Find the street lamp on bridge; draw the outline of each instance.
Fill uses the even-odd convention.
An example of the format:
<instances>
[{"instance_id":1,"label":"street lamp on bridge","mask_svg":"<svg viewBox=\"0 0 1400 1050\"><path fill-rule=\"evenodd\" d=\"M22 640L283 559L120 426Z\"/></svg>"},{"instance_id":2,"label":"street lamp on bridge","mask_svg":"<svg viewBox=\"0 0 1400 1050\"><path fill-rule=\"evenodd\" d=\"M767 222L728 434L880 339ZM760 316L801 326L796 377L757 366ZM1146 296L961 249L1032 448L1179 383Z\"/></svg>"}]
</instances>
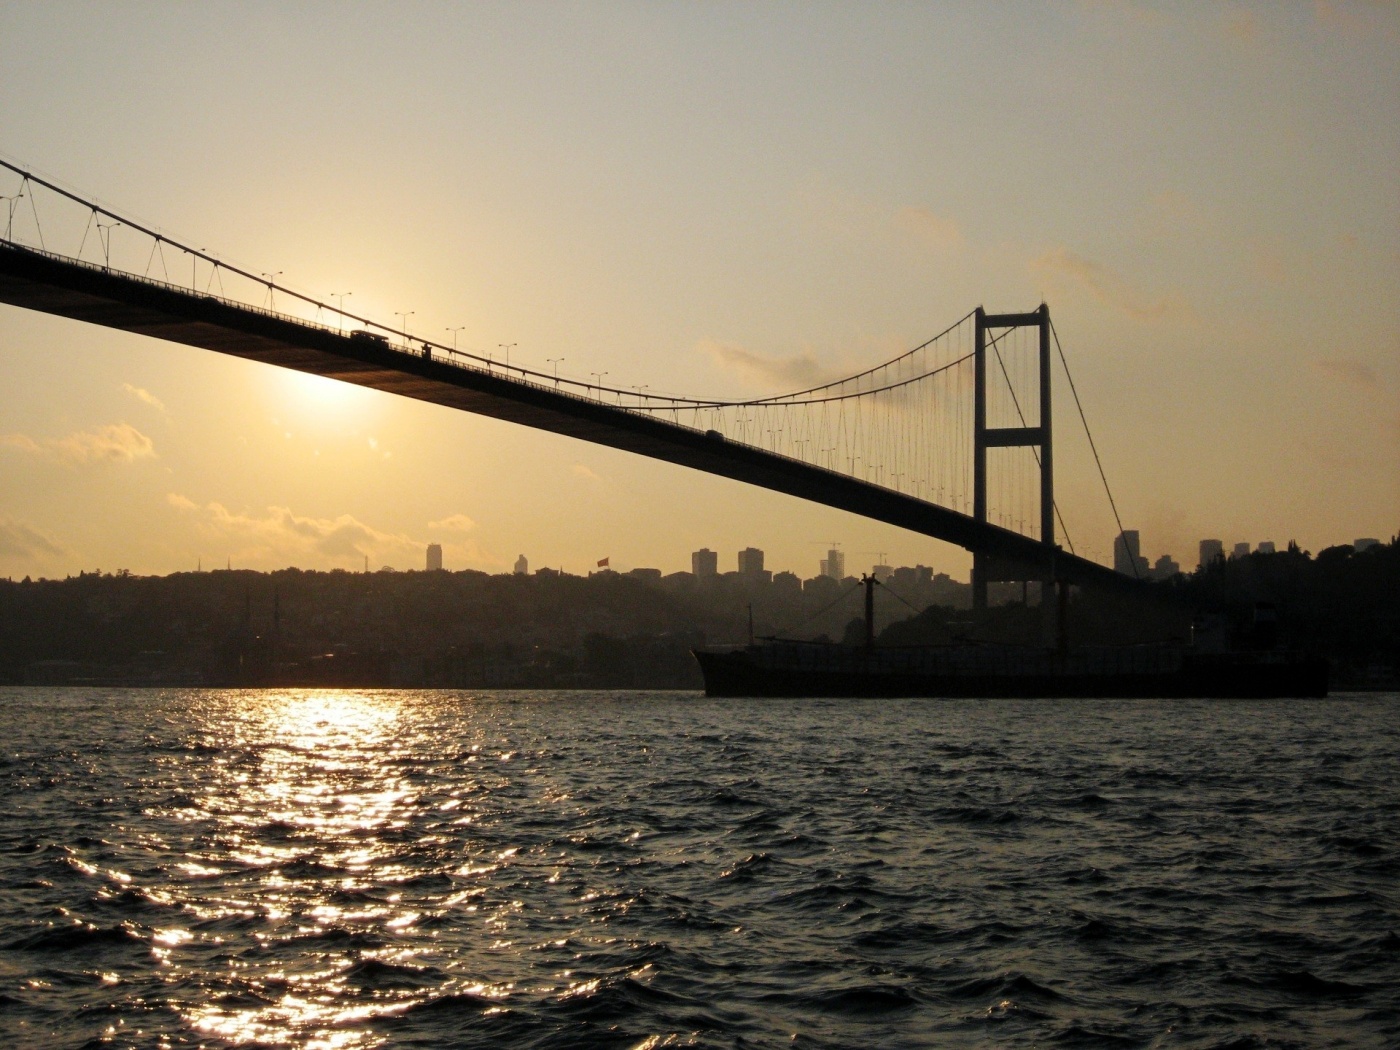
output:
<instances>
[{"instance_id":1,"label":"street lamp on bridge","mask_svg":"<svg viewBox=\"0 0 1400 1050\"><path fill-rule=\"evenodd\" d=\"M557 389L559 384L558 369L558 364L565 360L564 356L559 358L547 359L547 363L554 365L553 374Z\"/></svg>"},{"instance_id":2,"label":"street lamp on bridge","mask_svg":"<svg viewBox=\"0 0 1400 1050\"><path fill-rule=\"evenodd\" d=\"M601 400L602 388L601 378L611 373L604 371L602 372L590 372L589 374L595 378L597 388L599 397Z\"/></svg>"},{"instance_id":3,"label":"street lamp on bridge","mask_svg":"<svg viewBox=\"0 0 1400 1050\"><path fill-rule=\"evenodd\" d=\"M15 195L9 196L0 195L0 200L8 201L8 215L5 239L12 240L13 215L17 205L17 201L24 197L24 193L21 192Z\"/></svg>"},{"instance_id":4,"label":"street lamp on bridge","mask_svg":"<svg viewBox=\"0 0 1400 1050\"><path fill-rule=\"evenodd\" d=\"M406 312L395 312L395 316L403 317L401 333L406 345L409 341L407 333L407 317L416 315L416 311L408 311Z\"/></svg>"},{"instance_id":5,"label":"street lamp on bridge","mask_svg":"<svg viewBox=\"0 0 1400 1050\"><path fill-rule=\"evenodd\" d=\"M265 279L268 291L268 309L275 311L274 284L276 278L283 275L284 271L278 271L273 273L263 272L261 274Z\"/></svg>"},{"instance_id":6,"label":"street lamp on bridge","mask_svg":"<svg viewBox=\"0 0 1400 1050\"><path fill-rule=\"evenodd\" d=\"M457 334L467 326L457 326L459 327L445 329L450 332L451 332L453 337L452 352L455 355L457 351Z\"/></svg>"},{"instance_id":7,"label":"street lamp on bridge","mask_svg":"<svg viewBox=\"0 0 1400 1050\"><path fill-rule=\"evenodd\" d=\"M104 224L99 221L95 222L99 232L99 238L102 243L104 252L104 269L110 269L110 258L111 230L124 224L119 221L114 221L108 224Z\"/></svg>"},{"instance_id":8,"label":"street lamp on bridge","mask_svg":"<svg viewBox=\"0 0 1400 1050\"><path fill-rule=\"evenodd\" d=\"M511 349L517 347L519 343L511 343L507 344L503 343L497 346L504 351L505 367L508 374L510 367L510 353Z\"/></svg>"},{"instance_id":9,"label":"street lamp on bridge","mask_svg":"<svg viewBox=\"0 0 1400 1050\"><path fill-rule=\"evenodd\" d=\"M345 317L343 307L345 298L351 296L352 292L344 293L331 293L330 297L338 300L338 311L339 319L338 330L343 332Z\"/></svg>"}]
</instances>

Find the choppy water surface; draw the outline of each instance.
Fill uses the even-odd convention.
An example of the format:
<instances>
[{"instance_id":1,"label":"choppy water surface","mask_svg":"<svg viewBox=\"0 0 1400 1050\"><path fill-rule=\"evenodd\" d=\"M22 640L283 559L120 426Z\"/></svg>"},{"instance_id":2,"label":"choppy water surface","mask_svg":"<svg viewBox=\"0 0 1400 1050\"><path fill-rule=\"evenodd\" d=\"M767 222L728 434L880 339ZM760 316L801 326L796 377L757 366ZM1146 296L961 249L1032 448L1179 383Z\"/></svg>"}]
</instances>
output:
<instances>
[{"instance_id":1,"label":"choppy water surface","mask_svg":"<svg viewBox=\"0 0 1400 1050\"><path fill-rule=\"evenodd\" d=\"M306 691L128 691L0 690L0 1029L15 1046L581 1047L954 1046L1292 1047L1400 1045L1400 699L1392 695L1291 703L710 701L691 694L496 694Z\"/></svg>"}]
</instances>

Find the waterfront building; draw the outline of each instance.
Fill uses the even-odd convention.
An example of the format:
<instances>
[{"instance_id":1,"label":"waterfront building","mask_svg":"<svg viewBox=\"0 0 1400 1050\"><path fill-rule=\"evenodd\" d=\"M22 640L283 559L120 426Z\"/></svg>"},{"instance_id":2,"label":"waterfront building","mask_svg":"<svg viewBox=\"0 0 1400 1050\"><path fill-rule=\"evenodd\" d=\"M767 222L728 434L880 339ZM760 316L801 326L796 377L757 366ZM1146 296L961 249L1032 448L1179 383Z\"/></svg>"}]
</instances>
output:
<instances>
[{"instance_id":1,"label":"waterfront building","mask_svg":"<svg viewBox=\"0 0 1400 1050\"><path fill-rule=\"evenodd\" d=\"M821 560L820 576L827 577L839 581L845 577L845 568L844 553L834 548L829 550L827 558Z\"/></svg>"},{"instance_id":2,"label":"waterfront building","mask_svg":"<svg viewBox=\"0 0 1400 1050\"><path fill-rule=\"evenodd\" d=\"M1202 539L1199 545L1199 568L1203 569L1224 558L1224 551L1223 542L1218 539Z\"/></svg>"},{"instance_id":3,"label":"waterfront building","mask_svg":"<svg viewBox=\"0 0 1400 1050\"><path fill-rule=\"evenodd\" d=\"M1138 530L1123 530L1114 542L1114 568L1116 572L1137 578L1146 578L1148 571L1147 559L1140 554L1140 536Z\"/></svg>"},{"instance_id":4,"label":"waterfront building","mask_svg":"<svg viewBox=\"0 0 1400 1050\"><path fill-rule=\"evenodd\" d=\"M692 553L692 574L698 579L711 579L717 576L717 553L706 548Z\"/></svg>"},{"instance_id":5,"label":"waterfront building","mask_svg":"<svg viewBox=\"0 0 1400 1050\"><path fill-rule=\"evenodd\" d=\"M745 576L754 576L764 573L764 551L750 547L738 553L738 572Z\"/></svg>"}]
</instances>

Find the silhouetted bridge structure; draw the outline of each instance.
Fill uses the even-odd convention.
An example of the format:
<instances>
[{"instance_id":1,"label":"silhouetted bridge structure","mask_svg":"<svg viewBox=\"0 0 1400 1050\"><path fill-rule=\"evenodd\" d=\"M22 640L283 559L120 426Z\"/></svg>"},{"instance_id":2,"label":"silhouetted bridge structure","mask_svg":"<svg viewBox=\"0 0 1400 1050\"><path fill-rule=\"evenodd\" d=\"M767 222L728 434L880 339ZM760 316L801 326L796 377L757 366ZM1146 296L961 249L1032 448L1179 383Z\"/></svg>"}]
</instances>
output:
<instances>
[{"instance_id":1,"label":"silhouetted bridge structure","mask_svg":"<svg viewBox=\"0 0 1400 1050\"><path fill-rule=\"evenodd\" d=\"M279 285L272 274L254 275L166 237L0 160L21 179L18 194L5 196L9 214L0 247L0 302L363 386L644 455L819 503L961 546L974 554L974 602L985 606L988 582L995 580L1055 581L1089 587L1135 587L1137 582L1056 544L1051 397L1051 324L1047 306L1028 313L990 314L979 308L940 335L876 368L794 393L740 401L708 400L604 385L543 373L397 330ZM34 197L39 187L88 214L82 238L73 256L48 250ZM113 233L118 226L137 233L150 248L144 275L112 265ZM28 198L37 244L21 242L14 228ZM167 249L189 263L190 286L170 280ZM225 278L264 294L261 306L225 294ZM1016 456L1000 485L988 466L1008 451ZM309 317L276 311L278 294ZM103 256L100 262L82 258L90 243ZM158 262L163 280L149 275Z\"/></svg>"}]
</instances>

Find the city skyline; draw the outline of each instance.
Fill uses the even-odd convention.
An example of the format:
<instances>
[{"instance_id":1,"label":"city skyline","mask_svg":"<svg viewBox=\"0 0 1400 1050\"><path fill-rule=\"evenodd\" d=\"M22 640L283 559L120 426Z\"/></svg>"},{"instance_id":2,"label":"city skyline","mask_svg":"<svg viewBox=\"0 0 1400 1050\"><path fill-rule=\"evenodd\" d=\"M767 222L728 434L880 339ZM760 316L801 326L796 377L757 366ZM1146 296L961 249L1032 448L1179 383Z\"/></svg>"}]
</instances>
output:
<instances>
[{"instance_id":1,"label":"city skyline","mask_svg":"<svg viewBox=\"0 0 1400 1050\"><path fill-rule=\"evenodd\" d=\"M170 18L12 5L0 14L0 82L13 102L0 122L0 151L255 270L287 270L282 280L443 340L546 368L675 390L763 396L887 359L983 303L996 310L1051 302L1125 521L1184 566L1208 535L1291 537L1310 550L1392 532L1400 519L1396 203L1400 116L1391 80L1398 19L1388 7L1203 10L1091 4L1008 13L816 9L801 32L773 10L738 22L703 12L606 7L544 21L475 9L432 18L369 8L350 26L318 6L234 17L218 7ZM636 564L664 564L671 547L741 549L761 522L770 563L803 566L819 537L966 577L964 552L896 529L636 457L182 348L0 308L0 572L56 576L97 568L170 573L197 563L325 568L417 564L431 541L451 564L506 572L524 545L543 563L588 566L602 550L629 550ZM1074 542L1107 565L1116 530L1060 381L1057 387L1057 496ZM1025 54L1014 88L970 60L996 41L1016 44ZM185 87L213 68L231 90L192 102ZM1025 146L1025 168L986 162L1007 139ZM413 54L411 86L371 73ZM355 137L319 130L351 111Z\"/></svg>"},{"instance_id":2,"label":"city skyline","mask_svg":"<svg viewBox=\"0 0 1400 1050\"><path fill-rule=\"evenodd\" d=\"M722 552L704 548L690 553L690 568L667 572L665 567L637 564L623 556L614 567L610 555L573 574L565 563L540 563L534 572L592 575L596 573L641 574L656 578L684 574L706 578L735 576L771 582L778 575L789 575L803 581L824 578L847 579L845 553L836 548L829 549L810 576L792 568L765 569L766 552L751 545L735 552L735 569L720 566ZM1141 538L1138 530L1126 530L1114 540L1115 572L1159 581L1180 573L1191 573L1227 556L1224 541L1206 538L1198 542L1199 557L1194 567L1181 564L1169 554L1160 554L1155 560L1141 553ZM441 544L429 543L424 550L425 571L469 571L473 566L451 566L444 562ZM920 563L912 565L873 561L869 570L857 569L860 574L868 572L880 579L910 569L933 573L933 569ZM1232 544L1228 558L1277 553L1278 547L1274 541L1260 541L1252 546L1247 540ZM522 552L502 574L525 575L531 573L529 557ZM1333 546L1351 546L1358 552L1388 541L1372 537L1361 537ZM387 564L372 570L367 559L359 572L414 571ZM299 570L303 567L291 564L261 571ZM217 571L217 564L206 570L200 557L194 571ZM224 567L225 571L247 567L234 565L230 556ZM945 573L938 574L962 582L970 581ZM873 558L885 556L883 551L869 556Z\"/></svg>"}]
</instances>

